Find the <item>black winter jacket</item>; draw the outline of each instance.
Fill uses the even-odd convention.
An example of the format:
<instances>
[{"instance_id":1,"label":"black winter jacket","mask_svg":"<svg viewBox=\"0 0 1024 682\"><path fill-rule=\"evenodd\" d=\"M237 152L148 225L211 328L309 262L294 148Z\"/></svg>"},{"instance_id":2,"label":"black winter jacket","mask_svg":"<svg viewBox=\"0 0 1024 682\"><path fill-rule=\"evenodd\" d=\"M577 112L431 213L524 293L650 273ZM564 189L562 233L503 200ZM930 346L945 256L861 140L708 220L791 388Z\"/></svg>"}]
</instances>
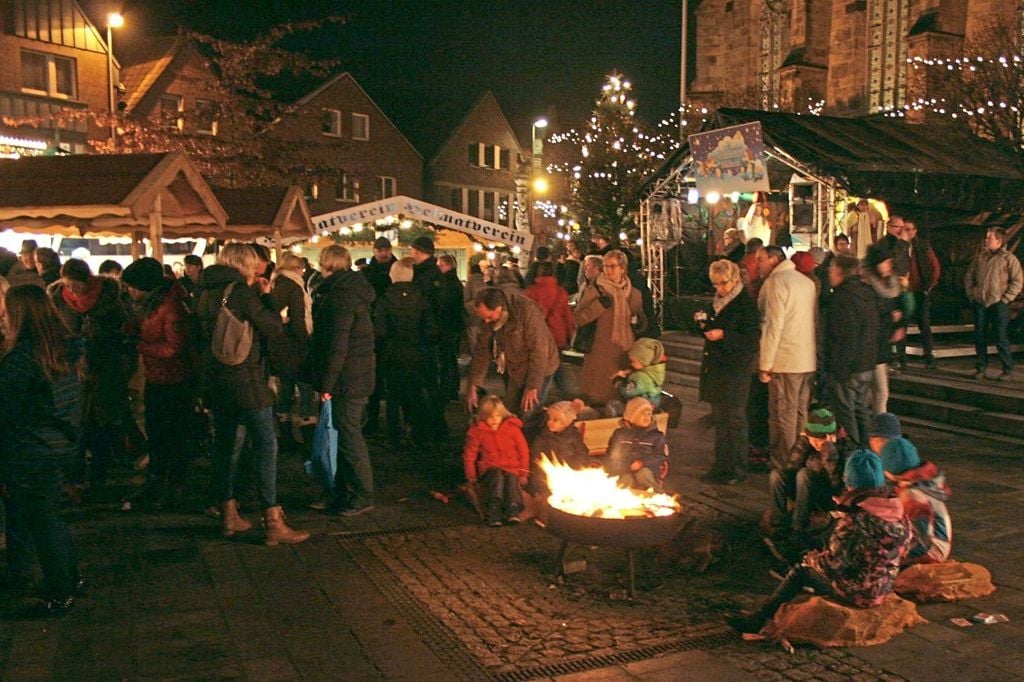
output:
<instances>
[{"instance_id":1,"label":"black winter jacket","mask_svg":"<svg viewBox=\"0 0 1024 682\"><path fill-rule=\"evenodd\" d=\"M310 342L306 373L314 389L322 393L330 393L339 397L364 398L372 394L375 386L375 373L374 330L370 311L375 297L372 287L361 273L344 270L331 274L316 289L314 303L314 329Z\"/></svg>"},{"instance_id":2,"label":"black winter jacket","mask_svg":"<svg viewBox=\"0 0 1024 682\"><path fill-rule=\"evenodd\" d=\"M200 346L202 391L203 398L211 409L229 411L254 410L274 405L275 397L269 386L269 370L267 348L268 343L280 343L284 337L284 329L273 298L270 294L261 295L246 283L240 271L227 266L216 264L204 270L198 286L199 294L196 310L201 332ZM254 329L254 342L248 357L238 366L229 366L221 363L212 355L211 340L226 286L235 283L226 304L232 313L242 321L250 322Z\"/></svg>"},{"instance_id":3,"label":"black winter jacket","mask_svg":"<svg viewBox=\"0 0 1024 682\"><path fill-rule=\"evenodd\" d=\"M759 348L760 332L760 317L756 304L745 289L715 315L711 315L705 326L704 330L722 329L724 334L720 341L705 341L700 380L700 400L711 403L729 403L742 399L747 394L743 389L749 386Z\"/></svg>"},{"instance_id":4,"label":"black winter jacket","mask_svg":"<svg viewBox=\"0 0 1024 682\"><path fill-rule=\"evenodd\" d=\"M271 295L279 312L287 310L288 322L284 324L285 334L282 339L271 344L270 349L272 371L279 376L294 378L298 374L299 368L306 355L310 333L306 329L306 302L303 288L287 277L278 274L274 281L274 286Z\"/></svg>"},{"instance_id":5,"label":"black winter jacket","mask_svg":"<svg viewBox=\"0 0 1024 682\"><path fill-rule=\"evenodd\" d=\"M398 282L388 288L381 300L376 303L373 317L375 331L381 354L378 360L387 372L423 372L427 356L424 347L433 343L437 330L433 315L421 291L412 282Z\"/></svg>"},{"instance_id":6,"label":"black winter jacket","mask_svg":"<svg viewBox=\"0 0 1024 682\"><path fill-rule=\"evenodd\" d=\"M376 258L372 258L363 273L366 278L373 288L377 302L381 300L386 290L391 286L390 272L391 266L398 260L393 255L387 262L383 263L378 262Z\"/></svg>"},{"instance_id":7,"label":"black winter jacket","mask_svg":"<svg viewBox=\"0 0 1024 682\"><path fill-rule=\"evenodd\" d=\"M465 326L463 298L463 286L454 269L446 273L442 273L438 279L438 324L441 335L448 338L452 337L459 338Z\"/></svg>"},{"instance_id":8,"label":"black winter jacket","mask_svg":"<svg viewBox=\"0 0 1024 682\"><path fill-rule=\"evenodd\" d=\"M826 344L825 355L826 369L830 378L838 382L845 382L851 375L872 370L875 366L878 353L879 321L877 298L873 289L855 276L849 276L834 289L828 300L825 318L824 338Z\"/></svg>"}]
</instances>

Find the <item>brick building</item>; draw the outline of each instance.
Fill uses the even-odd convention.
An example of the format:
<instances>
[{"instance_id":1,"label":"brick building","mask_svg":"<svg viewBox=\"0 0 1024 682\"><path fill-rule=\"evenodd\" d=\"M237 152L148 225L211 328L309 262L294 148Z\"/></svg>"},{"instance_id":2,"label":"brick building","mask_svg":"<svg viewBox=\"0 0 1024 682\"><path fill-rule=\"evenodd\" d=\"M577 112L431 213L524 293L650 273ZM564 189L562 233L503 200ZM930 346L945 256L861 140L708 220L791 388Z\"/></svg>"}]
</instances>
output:
<instances>
[{"instance_id":1,"label":"brick building","mask_svg":"<svg viewBox=\"0 0 1024 682\"><path fill-rule=\"evenodd\" d=\"M965 45L982 34L993 21L1012 28L1021 22L1020 3L1014 0L925 0L919 3L897 0L703 0L692 10L696 24L696 54L689 98L694 102L802 112L823 104L825 113L841 115L865 115L898 108L925 92L914 91L922 86L908 80L907 58L960 56Z\"/></svg>"},{"instance_id":2,"label":"brick building","mask_svg":"<svg viewBox=\"0 0 1024 682\"><path fill-rule=\"evenodd\" d=\"M327 213L345 207L398 195L423 198L423 158L405 136L348 72L331 79L299 100L267 134L283 143L294 145L295 165L302 165L314 177L306 189L312 215Z\"/></svg>"},{"instance_id":3,"label":"brick building","mask_svg":"<svg viewBox=\"0 0 1024 682\"><path fill-rule=\"evenodd\" d=\"M0 4L0 62L6 66L0 70L0 117L15 121L18 125L0 124L0 154L36 154L49 147L76 153L89 152L89 139L105 139L108 133L88 112L104 116L109 106L108 53L103 31L94 25L75 0L3 0ZM118 82L120 65L114 60L114 84Z\"/></svg>"}]
</instances>

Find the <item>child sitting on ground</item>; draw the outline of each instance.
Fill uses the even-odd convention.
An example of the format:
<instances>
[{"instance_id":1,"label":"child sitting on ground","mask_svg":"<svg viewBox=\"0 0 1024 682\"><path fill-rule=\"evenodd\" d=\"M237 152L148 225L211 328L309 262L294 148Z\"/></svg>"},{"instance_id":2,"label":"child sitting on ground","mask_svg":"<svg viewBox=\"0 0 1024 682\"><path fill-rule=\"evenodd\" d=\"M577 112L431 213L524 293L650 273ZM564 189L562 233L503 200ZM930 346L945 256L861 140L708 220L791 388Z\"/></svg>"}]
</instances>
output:
<instances>
[{"instance_id":1,"label":"child sitting on ground","mask_svg":"<svg viewBox=\"0 0 1024 682\"><path fill-rule=\"evenodd\" d=\"M546 501L550 493L544 472L539 467L540 458L545 455L550 459L555 458L575 469L581 469L590 465L589 450L584 442L582 433L574 425L577 415L577 410L573 403L568 401L562 401L545 408L546 416L545 426L530 443L530 469L529 482L526 488L536 504L527 505L528 515L531 509L543 525L546 520Z\"/></svg>"},{"instance_id":2,"label":"child sitting on ground","mask_svg":"<svg viewBox=\"0 0 1024 682\"><path fill-rule=\"evenodd\" d=\"M521 486L526 484L529 471L529 451L522 429L522 421L510 413L499 398L488 396L481 400L474 423L469 428L463 453L465 474L469 485L474 486L479 480L485 521L488 526L497 527L504 523L517 524L521 522L519 515L523 508L523 502Z\"/></svg>"},{"instance_id":3,"label":"child sitting on ground","mask_svg":"<svg viewBox=\"0 0 1024 682\"><path fill-rule=\"evenodd\" d=\"M905 513L911 524L913 539L909 550L903 561L903 567L917 563L941 563L947 560L951 552L952 534L951 518L945 502L952 493L945 483L945 474L932 462L922 462L915 446L907 438L899 437L890 440L883 446L880 457L886 478L903 504Z\"/></svg>"},{"instance_id":4,"label":"child sitting on ground","mask_svg":"<svg viewBox=\"0 0 1024 682\"><path fill-rule=\"evenodd\" d=\"M757 633L783 603L788 602L808 587L821 596L861 608L880 605L892 590L902 559L910 544L911 530L901 502L886 489L881 463L878 457L870 451L862 449L855 452L846 461L843 480L848 490L836 501L842 514L825 549L809 552L787 575L769 599L753 614L732 616L727 619L732 627L743 633Z\"/></svg>"},{"instance_id":5,"label":"child sitting on ground","mask_svg":"<svg viewBox=\"0 0 1024 682\"><path fill-rule=\"evenodd\" d=\"M655 408L659 405L666 372L666 357L662 343L654 339L640 338L629 348L628 356L632 370L620 370L612 378L623 401L610 401L605 409L610 417L622 414L624 402L636 397L645 397Z\"/></svg>"},{"instance_id":6,"label":"child sitting on ground","mask_svg":"<svg viewBox=\"0 0 1024 682\"><path fill-rule=\"evenodd\" d=\"M668 448L666 436L657 428L653 418L654 405L644 397L635 397L626 404L620 427L612 433L605 456L601 460L606 473L619 477L620 484L632 488L661 492L662 482L668 471Z\"/></svg>"}]
</instances>

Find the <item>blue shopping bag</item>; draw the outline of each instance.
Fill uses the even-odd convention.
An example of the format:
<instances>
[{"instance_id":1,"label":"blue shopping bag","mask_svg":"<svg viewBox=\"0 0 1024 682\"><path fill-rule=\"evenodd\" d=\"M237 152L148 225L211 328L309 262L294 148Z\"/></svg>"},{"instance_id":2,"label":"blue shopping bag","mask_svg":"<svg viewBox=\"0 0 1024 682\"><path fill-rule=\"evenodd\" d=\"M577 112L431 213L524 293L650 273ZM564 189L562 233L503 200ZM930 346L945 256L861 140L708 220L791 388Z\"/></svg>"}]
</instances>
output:
<instances>
[{"instance_id":1,"label":"blue shopping bag","mask_svg":"<svg viewBox=\"0 0 1024 682\"><path fill-rule=\"evenodd\" d=\"M314 476L323 487L326 492L330 493L335 488L335 473L337 469L338 439L338 432L333 426L331 404L331 400L324 400L321 405L319 421L315 430L313 437L309 460L304 463L306 473Z\"/></svg>"}]
</instances>

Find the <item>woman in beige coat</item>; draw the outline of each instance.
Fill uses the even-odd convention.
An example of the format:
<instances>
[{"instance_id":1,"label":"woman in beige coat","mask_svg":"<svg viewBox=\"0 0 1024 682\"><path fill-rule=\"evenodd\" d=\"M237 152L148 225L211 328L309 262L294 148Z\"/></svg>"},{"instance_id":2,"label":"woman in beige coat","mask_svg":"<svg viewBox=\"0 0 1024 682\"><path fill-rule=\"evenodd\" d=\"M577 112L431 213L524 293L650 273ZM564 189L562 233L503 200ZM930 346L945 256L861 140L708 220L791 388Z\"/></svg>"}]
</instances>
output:
<instances>
[{"instance_id":1,"label":"woman in beige coat","mask_svg":"<svg viewBox=\"0 0 1024 682\"><path fill-rule=\"evenodd\" d=\"M602 272L594 284L586 286L582 293L574 314L577 329L596 320L596 331L591 349L585 356L582 370L581 391L588 402L604 404L615 397L612 379L615 373L626 366L625 361L626 353L635 340L634 328L645 328L647 323L643 310L640 293L631 286L627 273L627 260L625 254L618 250L612 250L604 256Z\"/></svg>"}]
</instances>

